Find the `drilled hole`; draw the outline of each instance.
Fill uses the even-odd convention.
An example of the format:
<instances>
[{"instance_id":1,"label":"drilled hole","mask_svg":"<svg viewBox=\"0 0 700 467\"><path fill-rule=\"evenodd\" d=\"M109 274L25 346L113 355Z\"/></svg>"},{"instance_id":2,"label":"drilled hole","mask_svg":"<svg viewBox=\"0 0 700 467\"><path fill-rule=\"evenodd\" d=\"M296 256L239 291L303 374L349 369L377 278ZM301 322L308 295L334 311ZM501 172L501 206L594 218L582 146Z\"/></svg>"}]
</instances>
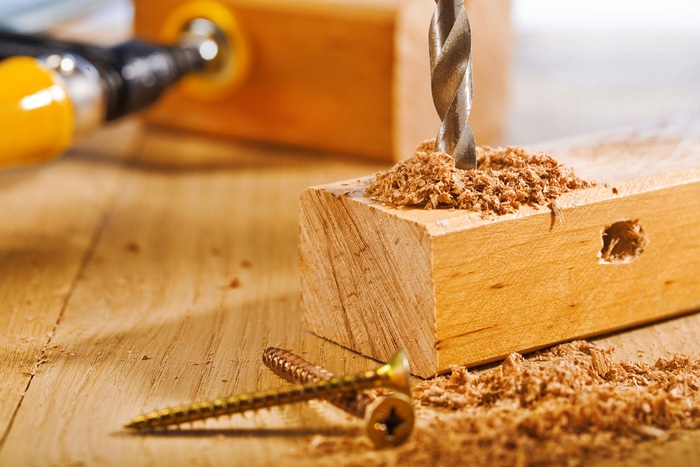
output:
<instances>
[{"instance_id":1,"label":"drilled hole","mask_svg":"<svg viewBox=\"0 0 700 467\"><path fill-rule=\"evenodd\" d=\"M600 264L625 264L632 261L641 255L648 244L648 240L638 220L628 220L626 221L620 221L604 228L602 234L603 247L598 254Z\"/></svg>"}]
</instances>

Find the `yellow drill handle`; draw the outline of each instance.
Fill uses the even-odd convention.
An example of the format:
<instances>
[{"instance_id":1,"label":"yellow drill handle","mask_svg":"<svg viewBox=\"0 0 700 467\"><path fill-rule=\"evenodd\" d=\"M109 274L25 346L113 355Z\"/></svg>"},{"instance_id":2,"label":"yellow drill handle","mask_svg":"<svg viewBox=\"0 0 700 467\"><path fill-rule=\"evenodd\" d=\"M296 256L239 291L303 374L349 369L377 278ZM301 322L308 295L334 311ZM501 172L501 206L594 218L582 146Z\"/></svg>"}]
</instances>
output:
<instances>
[{"instance_id":1,"label":"yellow drill handle","mask_svg":"<svg viewBox=\"0 0 700 467\"><path fill-rule=\"evenodd\" d=\"M47 67L39 60L29 57L13 57L0 62L0 168L44 162L56 157L66 150L73 139L75 131L75 113L67 91L57 73Z\"/></svg>"}]
</instances>

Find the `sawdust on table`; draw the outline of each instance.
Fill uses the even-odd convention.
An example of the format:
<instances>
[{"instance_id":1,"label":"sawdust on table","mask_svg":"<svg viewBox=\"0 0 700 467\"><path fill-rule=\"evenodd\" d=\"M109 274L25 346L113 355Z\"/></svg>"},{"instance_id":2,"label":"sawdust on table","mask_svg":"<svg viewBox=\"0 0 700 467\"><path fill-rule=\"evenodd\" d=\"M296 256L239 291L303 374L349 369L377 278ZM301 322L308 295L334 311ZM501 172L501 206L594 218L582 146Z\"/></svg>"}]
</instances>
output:
<instances>
[{"instance_id":1,"label":"sawdust on table","mask_svg":"<svg viewBox=\"0 0 700 467\"><path fill-rule=\"evenodd\" d=\"M416 428L407 443L393 450L375 451L363 435L353 438L315 436L307 448L315 458L330 465L487 465L491 466L580 465L603 459L624 459L643 443L651 447L658 446L687 430L700 428L700 359L675 354L652 363L612 361L612 349L577 340L525 358L514 352L498 367L473 372L459 366L453 367L451 374L419 382L413 389L416 411Z\"/></svg>"},{"instance_id":2,"label":"sawdust on table","mask_svg":"<svg viewBox=\"0 0 700 467\"><path fill-rule=\"evenodd\" d=\"M591 187L595 183L578 178L572 170L560 164L549 155L542 153L532 154L520 147L495 148L484 146L477 147L477 170L463 170L456 168L454 159L444 153L434 152L434 141L430 140L419 145L413 157L398 163L388 171L378 173L366 189L365 194L374 200L400 206L422 206L429 209L442 208L452 208L499 215L516 212L521 206L552 206L557 197L572 190Z\"/></svg>"}]
</instances>

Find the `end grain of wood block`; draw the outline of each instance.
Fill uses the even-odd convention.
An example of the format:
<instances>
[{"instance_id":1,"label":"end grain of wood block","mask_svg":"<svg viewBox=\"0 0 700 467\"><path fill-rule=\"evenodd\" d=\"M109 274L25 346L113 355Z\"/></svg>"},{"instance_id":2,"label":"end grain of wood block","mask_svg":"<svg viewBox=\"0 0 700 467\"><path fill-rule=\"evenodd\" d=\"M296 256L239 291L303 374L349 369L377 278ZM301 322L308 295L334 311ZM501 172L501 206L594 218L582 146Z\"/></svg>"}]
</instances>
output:
<instances>
[{"instance_id":1,"label":"end grain of wood block","mask_svg":"<svg viewBox=\"0 0 700 467\"><path fill-rule=\"evenodd\" d=\"M273 0L217 0L239 23L244 45L249 51L250 64L242 81L235 88L223 89L215 99L203 99L179 87L168 93L146 116L150 122L218 135L350 154L372 159L397 160L410 156L417 141L435 137L440 123L431 98L428 41L428 30L435 3L423 0L315 0L300 2ZM466 4L472 21L474 57L474 79L477 95L472 113L473 130L480 144L494 144L500 138L506 119L507 82L511 45L510 0L468 0ZM173 10L187 3L180 0L135 0L135 34L149 41L163 42L162 30Z\"/></svg>"},{"instance_id":2,"label":"end grain of wood block","mask_svg":"<svg viewBox=\"0 0 700 467\"><path fill-rule=\"evenodd\" d=\"M406 350L414 373L426 377L449 369L452 364L476 365L499 359L514 351L524 352L568 340L609 332L700 309L700 123L677 126L573 142L549 153L582 175L607 184L562 195L557 202L563 222L553 222L550 209L525 208L515 214L485 219L478 214L453 210L400 209L376 203L362 195L372 177L309 188L301 196L300 240L301 302L303 318L310 331L375 359L386 360L398 346Z\"/></svg>"}]
</instances>

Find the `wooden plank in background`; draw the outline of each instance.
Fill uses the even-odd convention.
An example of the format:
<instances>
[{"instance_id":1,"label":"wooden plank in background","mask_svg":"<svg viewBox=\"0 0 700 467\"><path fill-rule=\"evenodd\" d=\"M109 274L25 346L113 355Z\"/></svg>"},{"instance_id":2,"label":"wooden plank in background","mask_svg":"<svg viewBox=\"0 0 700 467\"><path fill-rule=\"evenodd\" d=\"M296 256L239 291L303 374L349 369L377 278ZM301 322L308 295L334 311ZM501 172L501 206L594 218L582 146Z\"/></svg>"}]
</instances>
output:
<instances>
[{"instance_id":1,"label":"wooden plank in background","mask_svg":"<svg viewBox=\"0 0 700 467\"><path fill-rule=\"evenodd\" d=\"M431 97L428 40L428 30L435 3L422 0L314 0L299 2L272 0L221 0L220 4L234 16L240 27L243 47L249 52L250 62L240 83L223 88L215 97L207 98L182 86L175 89L147 114L149 119L160 124L250 140L292 145L326 151L343 152L352 156L397 161L409 156L418 142L435 136L440 123ZM474 82L478 92L471 119L475 136L483 143L495 144L500 138L506 117L509 56L511 48L510 0L468 0L466 4L472 22L474 55ZM163 30L180 6L187 3L180 0L136 0L135 5L135 33L149 41L166 42Z\"/></svg>"}]
</instances>

